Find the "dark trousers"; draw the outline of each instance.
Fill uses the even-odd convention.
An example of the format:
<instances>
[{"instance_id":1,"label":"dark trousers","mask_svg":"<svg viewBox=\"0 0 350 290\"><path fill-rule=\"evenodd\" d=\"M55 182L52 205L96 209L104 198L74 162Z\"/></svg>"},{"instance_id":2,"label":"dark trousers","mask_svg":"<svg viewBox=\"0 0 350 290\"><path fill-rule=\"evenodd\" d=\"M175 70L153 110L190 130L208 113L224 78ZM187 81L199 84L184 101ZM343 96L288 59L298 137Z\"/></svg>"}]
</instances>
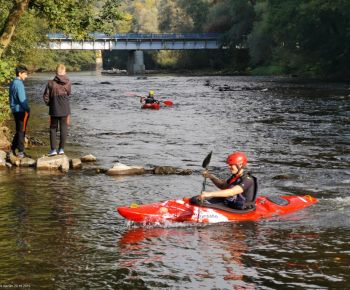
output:
<instances>
[{"instance_id":1,"label":"dark trousers","mask_svg":"<svg viewBox=\"0 0 350 290\"><path fill-rule=\"evenodd\" d=\"M16 149L18 149L19 153L24 151L25 133L28 119L29 119L30 114L26 112L16 112L14 113L13 113L15 121L16 127L16 133L14 137L12 142L11 149L14 153Z\"/></svg>"},{"instance_id":2,"label":"dark trousers","mask_svg":"<svg viewBox=\"0 0 350 290\"><path fill-rule=\"evenodd\" d=\"M56 138L58 126L59 123L60 131L60 140L59 149L64 149L66 143L68 128L69 120L69 116L65 116L61 117L50 116L50 136L51 150L56 149Z\"/></svg>"}]
</instances>

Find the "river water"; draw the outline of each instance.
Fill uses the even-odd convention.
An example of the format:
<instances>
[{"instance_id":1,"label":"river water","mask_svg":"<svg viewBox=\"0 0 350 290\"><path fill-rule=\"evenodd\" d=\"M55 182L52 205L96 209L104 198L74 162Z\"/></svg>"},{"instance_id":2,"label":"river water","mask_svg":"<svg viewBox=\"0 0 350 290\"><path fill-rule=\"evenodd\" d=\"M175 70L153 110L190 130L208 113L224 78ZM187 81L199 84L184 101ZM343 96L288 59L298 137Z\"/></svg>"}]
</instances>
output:
<instances>
[{"instance_id":1,"label":"river water","mask_svg":"<svg viewBox=\"0 0 350 290\"><path fill-rule=\"evenodd\" d=\"M148 75L145 79L134 76L106 76L96 72L67 73L72 83L71 113L66 155L70 158L79 158L86 154L92 154L98 158L97 162L66 173L38 172L31 168L16 168L0 171L0 287L43 289L311 289L348 289L350 282L350 168L350 136L349 132L350 104L349 83L267 77ZM203 160L212 149L213 153L209 168L214 175L223 179L230 177L225 163L226 157L236 151L243 151L248 157L248 170L260 180L260 195L311 195L319 199L317 204L292 214L273 219L215 225L185 224L171 224L161 227L137 227L127 223L117 212L117 207L199 195L202 186L201 165ZM32 113L28 126L28 135L36 137L48 144L48 108L43 104L42 95L47 81L53 78L52 72L28 77L25 85ZM126 165L157 166L172 166L180 170L192 169L193 175L142 176L112 177L98 172L112 167L118 161ZM155 91L155 98L175 102L172 107L162 106L159 111L141 110L138 98L124 94L146 95L149 90ZM49 151L49 145L30 148L26 152L36 158ZM228 85L236 91L220 91L219 86ZM289 175L291 179L273 179L279 175ZM207 191L215 190L207 181ZM208 80L212 86L204 85Z\"/></svg>"}]
</instances>

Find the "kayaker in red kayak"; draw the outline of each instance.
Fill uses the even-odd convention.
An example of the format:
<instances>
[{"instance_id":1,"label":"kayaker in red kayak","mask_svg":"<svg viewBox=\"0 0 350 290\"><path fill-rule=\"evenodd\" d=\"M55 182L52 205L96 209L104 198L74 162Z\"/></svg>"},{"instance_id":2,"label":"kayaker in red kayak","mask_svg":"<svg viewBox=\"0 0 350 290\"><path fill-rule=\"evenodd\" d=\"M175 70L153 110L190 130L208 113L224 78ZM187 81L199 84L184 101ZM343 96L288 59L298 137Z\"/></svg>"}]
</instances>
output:
<instances>
[{"instance_id":1,"label":"kayaker in red kayak","mask_svg":"<svg viewBox=\"0 0 350 290\"><path fill-rule=\"evenodd\" d=\"M206 198L218 197L223 198L226 205L232 208L242 210L256 207L255 206L255 202L258 194L258 182L256 178L245 171L244 166L247 166L247 159L246 155L240 152L237 152L232 154L228 157L226 162L232 174L232 176L226 181L222 181L212 176L208 170L204 171L203 174L213 182L215 186L222 190L218 191L208 192L202 191L198 199L204 199L205 202L211 203L211 200ZM212 202L217 202L217 199L212 199Z\"/></svg>"},{"instance_id":2,"label":"kayaker in red kayak","mask_svg":"<svg viewBox=\"0 0 350 290\"><path fill-rule=\"evenodd\" d=\"M141 103L145 102L146 104L150 104L154 103L159 104L160 102L159 100L155 100L153 96L154 96L154 92L152 91L149 92L149 97L148 95L145 99L145 97L141 97L140 100Z\"/></svg>"}]
</instances>

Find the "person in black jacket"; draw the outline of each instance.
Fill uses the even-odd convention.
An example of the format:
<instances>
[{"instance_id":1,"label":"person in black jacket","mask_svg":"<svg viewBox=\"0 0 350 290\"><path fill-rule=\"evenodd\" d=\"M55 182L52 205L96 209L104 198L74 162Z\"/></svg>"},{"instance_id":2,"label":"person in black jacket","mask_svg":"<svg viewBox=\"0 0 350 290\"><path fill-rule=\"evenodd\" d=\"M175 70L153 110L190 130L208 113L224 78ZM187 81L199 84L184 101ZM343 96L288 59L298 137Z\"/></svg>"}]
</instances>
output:
<instances>
[{"instance_id":1,"label":"person in black jacket","mask_svg":"<svg viewBox=\"0 0 350 290\"><path fill-rule=\"evenodd\" d=\"M141 97L140 100L141 103L145 102L147 104L154 103L159 104L160 102L159 100L155 100L154 97L154 92L152 91L150 91L148 96L145 98L146 97Z\"/></svg>"},{"instance_id":2,"label":"person in black jacket","mask_svg":"<svg viewBox=\"0 0 350 290\"><path fill-rule=\"evenodd\" d=\"M47 83L44 94L44 99L45 103L49 106L50 124L50 137L51 151L46 155L50 156L54 156L58 154L63 155L66 141L69 121L70 109L68 97L71 93L71 85L67 76L66 75L66 70L65 65L61 64L56 67L56 74L55 78ZM58 123L60 127L60 138L59 149L57 153L56 146L56 139Z\"/></svg>"}]
</instances>

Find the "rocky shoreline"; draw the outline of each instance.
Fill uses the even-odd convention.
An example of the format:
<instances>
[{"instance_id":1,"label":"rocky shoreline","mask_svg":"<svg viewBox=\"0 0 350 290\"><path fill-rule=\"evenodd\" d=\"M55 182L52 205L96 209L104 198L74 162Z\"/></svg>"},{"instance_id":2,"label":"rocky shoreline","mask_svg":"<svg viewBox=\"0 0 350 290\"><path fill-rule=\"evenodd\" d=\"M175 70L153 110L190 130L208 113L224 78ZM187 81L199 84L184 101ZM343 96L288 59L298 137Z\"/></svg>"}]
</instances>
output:
<instances>
[{"instance_id":1,"label":"rocky shoreline","mask_svg":"<svg viewBox=\"0 0 350 290\"><path fill-rule=\"evenodd\" d=\"M11 144L8 139L10 132L7 127L0 127L0 169L10 169L13 167L23 167L21 168L29 167L38 170L45 170L50 171L54 170L64 172L66 172L70 169L82 169L84 163L93 163L97 161L96 157L90 154L84 156L80 158L75 158L69 159L64 153L63 155L49 156L44 155L38 159L34 159L26 157L21 159L10 153ZM134 175L147 174L166 175L171 174L188 175L192 174L192 171L188 169L183 171L178 170L168 166L156 166L151 169L146 169L141 166L128 166L118 162L111 169L105 170L98 169L97 172L112 176L125 175ZM33 136L29 141L26 137L26 145L35 143L37 145L46 145Z\"/></svg>"},{"instance_id":2,"label":"rocky shoreline","mask_svg":"<svg viewBox=\"0 0 350 290\"><path fill-rule=\"evenodd\" d=\"M8 152L0 150L0 169L10 169L13 167L30 167L39 170L45 170L49 171L54 170L64 172L66 172L70 169L79 169L83 168L83 164L86 163L96 162L97 158L90 154L84 156L80 158L76 158L70 159L65 155L48 156L44 155L37 159L27 158L27 157L20 159ZM129 166L118 162L109 170L98 169L96 173L104 173L111 176L126 175L136 175L145 174L166 175L173 174L184 175L189 175L193 173L190 169L181 171L169 166L156 166L152 169L146 169L141 166Z\"/></svg>"}]
</instances>

